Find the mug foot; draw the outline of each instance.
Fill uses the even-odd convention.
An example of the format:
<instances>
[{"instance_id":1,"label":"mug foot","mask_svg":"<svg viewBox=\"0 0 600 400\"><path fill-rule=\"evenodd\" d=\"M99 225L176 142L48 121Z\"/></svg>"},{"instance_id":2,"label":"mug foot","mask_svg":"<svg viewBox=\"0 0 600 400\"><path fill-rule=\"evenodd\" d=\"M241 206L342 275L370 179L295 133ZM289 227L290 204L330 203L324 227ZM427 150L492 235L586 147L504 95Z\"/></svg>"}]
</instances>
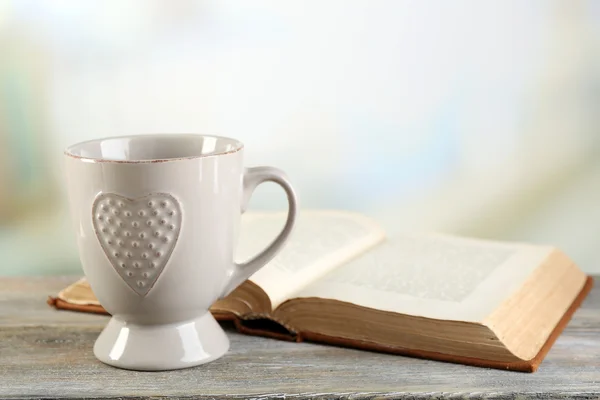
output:
<instances>
[{"instance_id":1,"label":"mug foot","mask_svg":"<svg viewBox=\"0 0 600 400\"><path fill-rule=\"evenodd\" d=\"M94 354L102 362L115 367L134 370L150 371L171 370L192 367L212 361L224 355L229 350L229 341L225 333L213 317L209 311L201 317L191 320L172 324L158 325L141 325L124 322L113 317L104 329L96 341L94 347Z\"/></svg>"}]
</instances>

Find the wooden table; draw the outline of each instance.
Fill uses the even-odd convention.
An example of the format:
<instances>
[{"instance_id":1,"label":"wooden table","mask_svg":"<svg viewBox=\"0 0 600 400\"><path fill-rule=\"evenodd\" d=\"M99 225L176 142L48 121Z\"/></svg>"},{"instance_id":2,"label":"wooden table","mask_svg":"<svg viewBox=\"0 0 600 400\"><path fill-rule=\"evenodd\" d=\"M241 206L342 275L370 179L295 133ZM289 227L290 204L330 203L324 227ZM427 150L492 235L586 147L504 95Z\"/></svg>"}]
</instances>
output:
<instances>
[{"instance_id":1,"label":"wooden table","mask_svg":"<svg viewBox=\"0 0 600 400\"><path fill-rule=\"evenodd\" d=\"M412 399L478 397L507 399L536 398L599 398L600 391L600 289L595 289L569 325L537 372L531 374L492 370L306 343L299 344L242 335L230 329L231 351L223 358L207 365L179 371L142 373L116 369L97 362L92 353L93 343L108 317L53 310L45 304L46 298L74 280L74 277L50 278L0 278L0 398L147 398L152 397L253 398L408 398Z\"/></svg>"}]
</instances>

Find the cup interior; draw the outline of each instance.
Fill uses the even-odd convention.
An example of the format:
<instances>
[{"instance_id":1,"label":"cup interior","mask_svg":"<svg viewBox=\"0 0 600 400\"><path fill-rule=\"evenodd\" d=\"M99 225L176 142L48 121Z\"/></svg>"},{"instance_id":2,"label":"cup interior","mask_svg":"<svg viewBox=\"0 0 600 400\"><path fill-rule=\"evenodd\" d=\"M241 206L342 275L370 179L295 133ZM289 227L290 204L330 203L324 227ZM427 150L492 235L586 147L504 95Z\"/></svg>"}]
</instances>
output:
<instances>
[{"instance_id":1,"label":"cup interior","mask_svg":"<svg viewBox=\"0 0 600 400\"><path fill-rule=\"evenodd\" d=\"M142 135L99 139L76 144L67 148L65 154L72 157L101 161L140 162L178 160L182 159L221 155L238 151L243 147L242 143L234 139L224 137L189 134L154 134L150 135Z\"/></svg>"}]
</instances>

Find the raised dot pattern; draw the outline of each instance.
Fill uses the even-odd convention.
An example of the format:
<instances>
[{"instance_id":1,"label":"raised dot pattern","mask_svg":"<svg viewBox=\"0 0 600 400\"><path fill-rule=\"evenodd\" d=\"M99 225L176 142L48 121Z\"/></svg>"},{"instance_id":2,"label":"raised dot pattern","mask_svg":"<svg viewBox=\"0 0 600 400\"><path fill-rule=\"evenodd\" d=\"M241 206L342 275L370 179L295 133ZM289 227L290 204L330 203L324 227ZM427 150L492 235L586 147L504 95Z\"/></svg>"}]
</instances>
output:
<instances>
[{"instance_id":1,"label":"raised dot pattern","mask_svg":"<svg viewBox=\"0 0 600 400\"><path fill-rule=\"evenodd\" d=\"M144 296L148 293L162 272L176 244L181 226L181 209L177 200L169 194L160 193L136 199L130 199L114 194L105 193L98 196L93 207L93 219L95 231L102 247L112 265L126 283L138 294Z\"/></svg>"}]
</instances>

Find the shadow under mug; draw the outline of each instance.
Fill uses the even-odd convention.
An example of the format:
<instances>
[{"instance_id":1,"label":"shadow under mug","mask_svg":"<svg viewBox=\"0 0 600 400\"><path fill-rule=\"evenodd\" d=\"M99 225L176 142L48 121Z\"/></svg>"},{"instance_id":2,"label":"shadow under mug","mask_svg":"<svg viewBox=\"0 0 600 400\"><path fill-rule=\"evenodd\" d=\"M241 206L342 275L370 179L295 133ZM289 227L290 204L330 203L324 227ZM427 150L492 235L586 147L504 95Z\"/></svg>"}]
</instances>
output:
<instances>
[{"instance_id":1,"label":"shadow under mug","mask_svg":"<svg viewBox=\"0 0 600 400\"><path fill-rule=\"evenodd\" d=\"M119 137L94 140L73 145L65 150L69 198L82 265L94 293L112 317L95 343L94 354L103 362L117 367L139 370L164 370L191 367L211 361L225 354L229 347L228 338L208 310L213 302L225 296L273 258L286 242L293 228L296 216L297 202L294 191L283 171L270 167L243 168L243 143L229 138L188 134L162 134ZM239 264L234 259L241 217L255 188L264 181L276 182L285 190L289 207L285 227L268 247L249 261Z\"/></svg>"}]
</instances>

